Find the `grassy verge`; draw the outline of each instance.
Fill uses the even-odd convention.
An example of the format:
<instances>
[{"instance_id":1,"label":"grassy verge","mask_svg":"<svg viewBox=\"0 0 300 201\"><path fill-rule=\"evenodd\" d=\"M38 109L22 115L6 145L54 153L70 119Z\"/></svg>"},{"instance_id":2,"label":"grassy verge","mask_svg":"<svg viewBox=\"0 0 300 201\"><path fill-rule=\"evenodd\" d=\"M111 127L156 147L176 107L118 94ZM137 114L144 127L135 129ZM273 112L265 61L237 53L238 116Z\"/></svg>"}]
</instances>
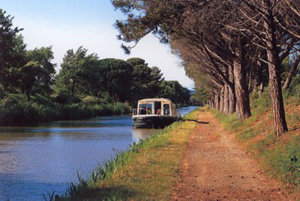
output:
<instances>
[{"instance_id":1,"label":"grassy verge","mask_svg":"<svg viewBox=\"0 0 300 201\"><path fill-rule=\"evenodd\" d=\"M57 196L49 195L49 200L104 200L169 200L174 184L178 179L181 166L182 157L188 141L188 137L196 126L197 123L193 121L185 121L175 123L161 131L144 141L134 144L128 151L124 152L118 153L115 158L109 161L103 166L99 166L91 175L87 180L79 178L79 185L71 184L69 188L64 195ZM197 120L198 111L195 111L185 116L186 119L193 120Z\"/></svg>"},{"instance_id":2,"label":"grassy verge","mask_svg":"<svg viewBox=\"0 0 300 201\"><path fill-rule=\"evenodd\" d=\"M99 116L108 115L127 114L131 111L129 107L122 103L104 103L102 104L85 102L67 103L64 104L56 102L49 97L48 98L41 96L34 96L31 101L27 101L26 96L19 94L15 94L17 95L12 95L5 98L0 101L0 125L26 125L35 123L42 122L57 120L69 120Z\"/></svg>"},{"instance_id":3,"label":"grassy verge","mask_svg":"<svg viewBox=\"0 0 300 201\"><path fill-rule=\"evenodd\" d=\"M248 151L254 155L258 160L267 173L269 173L272 177L280 180L287 184L292 190L300 190L300 109L300 99L294 97L287 99L285 103L287 120L290 132L286 133L280 137L275 137L273 129L272 112L270 106L270 102L269 98L265 93L263 95L257 98L252 98L252 116L245 121L241 121L237 119L235 114L228 116L218 112L212 111L218 119L222 122L226 129L236 134L236 140L246 147Z\"/></svg>"}]
</instances>

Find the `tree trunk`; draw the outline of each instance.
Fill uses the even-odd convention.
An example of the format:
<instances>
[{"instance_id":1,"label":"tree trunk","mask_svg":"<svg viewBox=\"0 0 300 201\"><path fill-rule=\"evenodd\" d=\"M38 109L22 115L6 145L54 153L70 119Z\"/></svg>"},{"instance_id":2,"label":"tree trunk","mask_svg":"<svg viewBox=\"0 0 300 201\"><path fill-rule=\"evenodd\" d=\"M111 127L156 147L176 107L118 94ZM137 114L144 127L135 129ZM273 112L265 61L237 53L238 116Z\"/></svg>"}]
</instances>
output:
<instances>
[{"instance_id":1,"label":"tree trunk","mask_svg":"<svg viewBox=\"0 0 300 201\"><path fill-rule=\"evenodd\" d=\"M299 64L300 60L300 56L299 54L297 58L294 62L290 70L291 71L289 71L283 86L283 90L287 90L285 89L289 88L291 82L293 77L295 76L297 68Z\"/></svg>"},{"instance_id":2,"label":"tree trunk","mask_svg":"<svg viewBox=\"0 0 300 201\"><path fill-rule=\"evenodd\" d=\"M249 93L247 84L246 73L244 58L244 42L240 39L239 38L238 56L234 61L234 81L235 85L236 105L236 110L238 118L243 119L245 119L251 116L250 105L249 97Z\"/></svg>"},{"instance_id":3,"label":"tree trunk","mask_svg":"<svg viewBox=\"0 0 300 201\"><path fill-rule=\"evenodd\" d=\"M235 92L234 77L233 66L230 66L229 69L229 80L232 84L233 85L228 85L229 95L228 93L229 103L228 114L233 114L236 110L236 103Z\"/></svg>"},{"instance_id":4,"label":"tree trunk","mask_svg":"<svg viewBox=\"0 0 300 201\"><path fill-rule=\"evenodd\" d=\"M285 115L284 105L283 101L281 83L280 72L279 53L278 55L277 42L275 33L275 29L274 16L272 10L272 6L270 0L264 0L264 6L266 13L264 25L265 30L266 34L266 47L268 62L269 79L270 95L272 103L273 115L273 119L275 130L275 135L280 135L287 131L288 131Z\"/></svg>"},{"instance_id":5,"label":"tree trunk","mask_svg":"<svg viewBox=\"0 0 300 201\"><path fill-rule=\"evenodd\" d=\"M229 85L225 84L224 91L224 110L223 110L225 114L229 114Z\"/></svg>"},{"instance_id":6,"label":"tree trunk","mask_svg":"<svg viewBox=\"0 0 300 201\"><path fill-rule=\"evenodd\" d=\"M220 111L220 100L219 95L215 94L215 109L219 111Z\"/></svg>"},{"instance_id":7,"label":"tree trunk","mask_svg":"<svg viewBox=\"0 0 300 201\"><path fill-rule=\"evenodd\" d=\"M220 93L220 110L218 111L223 112L224 112L224 87L222 87Z\"/></svg>"}]
</instances>

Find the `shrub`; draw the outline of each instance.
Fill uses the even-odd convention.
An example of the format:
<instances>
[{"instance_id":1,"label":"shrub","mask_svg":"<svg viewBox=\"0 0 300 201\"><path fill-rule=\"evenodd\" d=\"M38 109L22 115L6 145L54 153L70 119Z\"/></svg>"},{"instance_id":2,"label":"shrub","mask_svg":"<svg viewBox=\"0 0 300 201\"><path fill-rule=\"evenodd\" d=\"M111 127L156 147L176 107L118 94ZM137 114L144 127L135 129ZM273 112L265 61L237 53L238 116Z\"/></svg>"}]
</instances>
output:
<instances>
[{"instance_id":1,"label":"shrub","mask_svg":"<svg viewBox=\"0 0 300 201\"><path fill-rule=\"evenodd\" d=\"M6 92L1 84L0 85L0 99L4 98L6 94Z\"/></svg>"},{"instance_id":2,"label":"shrub","mask_svg":"<svg viewBox=\"0 0 300 201\"><path fill-rule=\"evenodd\" d=\"M294 97L298 99L300 98L300 75L297 75L293 80L290 85L290 86L286 91L285 89L284 96L286 98Z\"/></svg>"},{"instance_id":3,"label":"shrub","mask_svg":"<svg viewBox=\"0 0 300 201\"><path fill-rule=\"evenodd\" d=\"M264 92L261 94L260 95L256 94L251 95L251 99L250 104L251 102L251 107L252 109L257 108L261 112L266 111L270 108L271 104L271 100L269 94L269 90L267 87Z\"/></svg>"},{"instance_id":4,"label":"shrub","mask_svg":"<svg viewBox=\"0 0 300 201\"><path fill-rule=\"evenodd\" d=\"M300 188L300 138L299 136L295 136L285 145L277 146L275 149L269 150L265 153L265 157L270 159L266 160L268 165L271 166L284 182L287 182L292 184Z\"/></svg>"},{"instance_id":5,"label":"shrub","mask_svg":"<svg viewBox=\"0 0 300 201\"><path fill-rule=\"evenodd\" d=\"M100 98L93 96L87 96L83 98L82 101L83 103L88 104L102 104L103 102Z\"/></svg>"},{"instance_id":6,"label":"shrub","mask_svg":"<svg viewBox=\"0 0 300 201\"><path fill-rule=\"evenodd\" d=\"M68 92L64 91L60 91L54 98L54 100L58 103L62 104L77 103L81 102L80 98L77 98L79 97L69 95Z\"/></svg>"}]
</instances>

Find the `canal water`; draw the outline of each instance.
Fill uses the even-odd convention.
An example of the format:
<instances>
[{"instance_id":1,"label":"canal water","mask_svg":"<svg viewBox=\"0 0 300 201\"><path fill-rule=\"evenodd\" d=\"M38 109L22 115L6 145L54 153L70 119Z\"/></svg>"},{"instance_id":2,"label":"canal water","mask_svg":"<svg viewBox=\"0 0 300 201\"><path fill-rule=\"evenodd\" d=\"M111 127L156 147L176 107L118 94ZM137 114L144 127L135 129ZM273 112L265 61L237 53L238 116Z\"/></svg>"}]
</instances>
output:
<instances>
[{"instance_id":1,"label":"canal water","mask_svg":"<svg viewBox=\"0 0 300 201\"><path fill-rule=\"evenodd\" d=\"M131 127L131 116L107 116L105 117L99 117L86 120L68 121L59 121L43 124L33 127L0 127L0 201L5 200L16 201L39 200L43 200L43 194L54 192L58 194L64 193L70 182L76 183L78 180L77 173L83 178L88 178L93 169L113 157L117 151L126 150L131 145L141 139L145 139L154 133L156 129L135 129ZM181 108L181 114L184 115L196 108L196 107Z\"/></svg>"}]
</instances>

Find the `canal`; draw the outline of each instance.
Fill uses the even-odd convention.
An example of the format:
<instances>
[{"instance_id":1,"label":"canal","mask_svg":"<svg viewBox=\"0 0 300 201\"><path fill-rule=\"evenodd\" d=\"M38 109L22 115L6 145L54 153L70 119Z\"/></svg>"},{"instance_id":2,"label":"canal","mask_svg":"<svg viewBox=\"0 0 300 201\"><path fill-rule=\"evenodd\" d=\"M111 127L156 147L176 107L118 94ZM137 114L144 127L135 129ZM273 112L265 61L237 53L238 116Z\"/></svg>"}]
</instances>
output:
<instances>
[{"instance_id":1,"label":"canal","mask_svg":"<svg viewBox=\"0 0 300 201\"><path fill-rule=\"evenodd\" d=\"M70 182L76 183L78 180L77 173L83 178L87 178L95 167L112 158L117 151L126 150L132 144L140 139L145 139L153 134L157 130L153 129L135 129L131 127L131 116L107 116L105 117L99 117L86 120L68 121L59 121L42 124L34 127L0 127L0 200L20 201L27 200L43 200L43 194L54 192L58 194L64 193ZM180 109L183 116L197 107L186 107Z\"/></svg>"}]
</instances>

